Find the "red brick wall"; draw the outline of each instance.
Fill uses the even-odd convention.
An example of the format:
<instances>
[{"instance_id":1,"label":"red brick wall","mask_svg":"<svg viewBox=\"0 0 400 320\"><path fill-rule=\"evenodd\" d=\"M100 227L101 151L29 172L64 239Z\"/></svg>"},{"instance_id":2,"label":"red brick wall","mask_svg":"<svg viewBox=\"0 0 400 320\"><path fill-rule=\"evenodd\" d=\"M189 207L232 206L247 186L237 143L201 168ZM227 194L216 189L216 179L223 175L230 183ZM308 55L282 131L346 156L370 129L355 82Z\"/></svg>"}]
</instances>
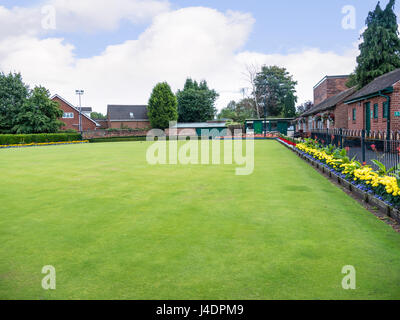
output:
<instances>
[{"instance_id":1,"label":"red brick wall","mask_svg":"<svg viewBox=\"0 0 400 320\"><path fill-rule=\"evenodd\" d=\"M60 107L64 112L69 113L74 113L74 118L64 119L65 118L60 118L59 120L66 124L62 128L61 126L61 130L67 130L72 129L78 131L79 131L79 112L57 97L54 97L53 100L54 101L58 102ZM82 129L83 131L90 130L95 130L96 128L96 124L84 116L82 114Z\"/></svg>"},{"instance_id":2,"label":"red brick wall","mask_svg":"<svg viewBox=\"0 0 400 320\"><path fill-rule=\"evenodd\" d=\"M109 121L109 123L108 128L121 129L123 125L123 127L134 129L146 129L151 127L150 122L148 121L112 121L114 122Z\"/></svg>"},{"instance_id":3,"label":"red brick wall","mask_svg":"<svg viewBox=\"0 0 400 320\"><path fill-rule=\"evenodd\" d=\"M374 104L378 104L378 119L374 119L371 115L371 131L382 131L387 130L387 122L385 118L383 118L383 103L388 100L384 97L375 97L370 99L359 102L353 103L348 105L348 124L349 129L359 129L357 130L365 129L365 104L369 101L371 110L373 112ZM400 83L396 83L393 87L394 87L394 92L388 95L391 97L390 111L391 109L391 130L398 131L400 130L400 118L395 116L395 112L400 112ZM356 108L356 121L352 121L352 112L353 108Z\"/></svg>"},{"instance_id":4,"label":"red brick wall","mask_svg":"<svg viewBox=\"0 0 400 320\"><path fill-rule=\"evenodd\" d=\"M348 77L344 77L346 78L328 78L323 81L318 87L314 88L314 105L316 105L322 102L328 98L348 89L347 85L346 87L346 82L348 81Z\"/></svg>"},{"instance_id":5,"label":"red brick wall","mask_svg":"<svg viewBox=\"0 0 400 320\"><path fill-rule=\"evenodd\" d=\"M345 103L341 103L337 105L334 111L335 117L334 127L337 128L347 129L348 127L348 105L344 104Z\"/></svg>"},{"instance_id":6,"label":"red brick wall","mask_svg":"<svg viewBox=\"0 0 400 320\"><path fill-rule=\"evenodd\" d=\"M314 105L317 105L326 99L327 99L327 80L326 80L319 85L319 86L314 89Z\"/></svg>"},{"instance_id":7,"label":"red brick wall","mask_svg":"<svg viewBox=\"0 0 400 320\"><path fill-rule=\"evenodd\" d=\"M102 129L99 129L92 131L87 131L83 133L83 138L85 139L100 138L121 137L130 136L128 137L135 136L146 136L148 132L147 130L139 131L130 131L126 130L116 131L109 131Z\"/></svg>"}]
</instances>

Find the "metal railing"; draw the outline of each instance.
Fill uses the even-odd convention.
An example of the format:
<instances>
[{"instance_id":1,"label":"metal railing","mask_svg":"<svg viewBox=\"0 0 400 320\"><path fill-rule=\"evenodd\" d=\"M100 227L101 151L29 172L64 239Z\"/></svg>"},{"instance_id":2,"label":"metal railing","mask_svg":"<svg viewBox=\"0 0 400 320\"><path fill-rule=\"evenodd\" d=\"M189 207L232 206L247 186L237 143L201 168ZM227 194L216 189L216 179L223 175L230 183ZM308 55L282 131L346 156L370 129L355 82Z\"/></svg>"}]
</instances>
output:
<instances>
[{"instance_id":1,"label":"metal railing","mask_svg":"<svg viewBox=\"0 0 400 320\"><path fill-rule=\"evenodd\" d=\"M389 135L386 131L346 130L348 129L315 129L311 131L311 137L324 146L333 145L337 147L346 149L350 158L355 157L359 162L376 167L371 160L377 160L383 163L388 168L398 167L400 163L400 132L391 131Z\"/></svg>"}]
</instances>

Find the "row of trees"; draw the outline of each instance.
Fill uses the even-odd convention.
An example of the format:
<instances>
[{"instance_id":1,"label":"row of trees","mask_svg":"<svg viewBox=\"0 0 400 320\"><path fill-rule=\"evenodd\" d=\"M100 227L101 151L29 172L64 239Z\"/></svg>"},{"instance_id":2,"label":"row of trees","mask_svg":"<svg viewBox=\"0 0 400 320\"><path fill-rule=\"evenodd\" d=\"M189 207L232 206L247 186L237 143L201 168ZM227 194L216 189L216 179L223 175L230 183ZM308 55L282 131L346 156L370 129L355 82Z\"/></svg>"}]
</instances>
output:
<instances>
[{"instance_id":1,"label":"row of trees","mask_svg":"<svg viewBox=\"0 0 400 320\"><path fill-rule=\"evenodd\" d=\"M158 128L163 129L168 128L170 121L189 122L203 122L214 119L217 111L215 107L215 102L218 97L218 92L209 88L206 81L198 82L188 78L185 83L183 90L179 90L176 95L172 91L169 85L165 82L157 84L153 90L148 105L148 114L150 122L153 128Z\"/></svg>"},{"instance_id":2,"label":"row of trees","mask_svg":"<svg viewBox=\"0 0 400 320\"><path fill-rule=\"evenodd\" d=\"M236 122L243 123L245 119L252 118L275 117L283 117L288 118L296 116L296 105L297 99L295 87L297 83L285 68L274 66L263 66L259 69L253 66L248 66L246 76L251 86L251 92L249 96L244 98L240 102L231 101L226 108L221 111L218 116L220 119L225 118L229 118Z\"/></svg>"},{"instance_id":3,"label":"row of trees","mask_svg":"<svg viewBox=\"0 0 400 320\"><path fill-rule=\"evenodd\" d=\"M20 74L11 73L9 74L0 73L0 133L17 133L21 134L38 133L53 133L58 131L63 124L59 119L63 114L57 103L51 100L49 91L43 87L36 87L32 90L24 83Z\"/></svg>"}]
</instances>

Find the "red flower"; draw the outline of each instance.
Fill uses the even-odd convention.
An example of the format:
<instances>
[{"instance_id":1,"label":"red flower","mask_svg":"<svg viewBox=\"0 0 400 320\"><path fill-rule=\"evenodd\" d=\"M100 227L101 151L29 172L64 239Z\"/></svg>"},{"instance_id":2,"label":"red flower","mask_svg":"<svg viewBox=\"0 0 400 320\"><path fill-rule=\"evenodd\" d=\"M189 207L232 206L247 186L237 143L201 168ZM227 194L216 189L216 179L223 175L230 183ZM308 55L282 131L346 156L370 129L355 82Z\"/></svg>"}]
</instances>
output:
<instances>
[{"instance_id":1,"label":"red flower","mask_svg":"<svg viewBox=\"0 0 400 320\"><path fill-rule=\"evenodd\" d=\"M373 145L371 145L371 149L374 151L376 151L376 147L373 143Z\"/></svg>"},{"instance_id":2,"label":"red flower","mask_svg":"<svg viewBox=\"0 0 400 320\"><path fill-rule=\"evenodd\" d=\"M350 151L350 147L346 147L345 149L348 153Z\"/></svg>"},{"instance_id":3,"label":"red flower","mask_svg":"<svg viewBox=\"0 0 400 320\"><path fill-rule=\"evenodd\" d=\"M365 162L363 162L363 166L366 166L368 164Z\"/></svg>"}]
</instances>

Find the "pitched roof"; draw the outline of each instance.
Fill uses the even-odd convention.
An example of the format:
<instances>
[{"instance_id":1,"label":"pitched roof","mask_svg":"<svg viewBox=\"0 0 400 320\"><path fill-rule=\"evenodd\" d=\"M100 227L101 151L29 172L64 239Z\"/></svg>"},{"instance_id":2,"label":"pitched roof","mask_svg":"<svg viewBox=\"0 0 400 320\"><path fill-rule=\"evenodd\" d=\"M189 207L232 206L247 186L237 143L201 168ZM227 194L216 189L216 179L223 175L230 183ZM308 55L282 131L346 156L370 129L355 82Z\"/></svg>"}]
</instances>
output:
<instances>
[{"instance_id":1,"label":"pitched roof","mask_svg":"<svg viewBox=\"0 0 400 320\"><path fill-rule=\"evenodd\" d=\"M51 97L52 101L54 98L58 98L59 99L78 112L79 112L79 108L76 107L66 100L59 95L57 94L56 94ZM82 111L81 115L85 117L89 120L96 124L96 126L101 126L98 123L89 117L84 113L83 114L83 110ZM85 108L81 108L83 109L84 109Z\"/></svg>"},{"instance_id":2,"label":"pitched roof","mask_svg":"<svg viewBox=\"0 0 400 320\"><path fill-rule=\"evenodd\" d=\"M362 98L366 96L374 94L384 90L392 86L397 82L400 81L400 68L393 71L385 74L377 78L355 93L348 98L345 102L349 103L348 102Z\"/></svg>"},{"instance_id":3,"label":"pitched roof","mask_svg":"<svg viewBox=\"0 0 400 320\"><path fill-rule=\"evenodd\" d=\"M340 92L340 93L325 100L311 109L302 114L301 116L308 116L317 113L325 111L331 109L351 95L356 91L356 87L354 87L347 90Z\"/></svg>"},{"instance_id":4,"label":"pitched roof","mask_svg":"<svg viewBox=\"0 0 400 320\"><path fill-rule=\"evenodd\" d=\"M133 121L148 120L148 114L147 106L143 105L108 105L107 112L110 121Z\"/></svg>"}]
</instances>

